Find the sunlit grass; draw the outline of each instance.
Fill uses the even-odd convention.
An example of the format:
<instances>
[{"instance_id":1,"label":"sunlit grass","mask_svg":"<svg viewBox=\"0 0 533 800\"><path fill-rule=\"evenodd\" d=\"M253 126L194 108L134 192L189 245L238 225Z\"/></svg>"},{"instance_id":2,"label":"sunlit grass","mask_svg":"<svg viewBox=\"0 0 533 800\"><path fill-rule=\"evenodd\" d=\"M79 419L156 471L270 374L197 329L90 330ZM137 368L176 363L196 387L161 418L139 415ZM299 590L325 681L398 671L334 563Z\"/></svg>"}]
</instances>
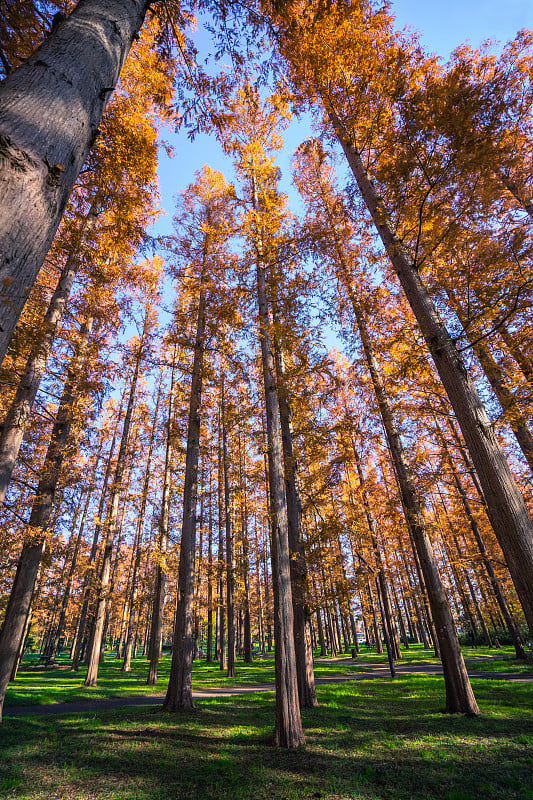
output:
<instances>
[{"instance_id":1,"label":"sunlit grass","mask_svg":"<svg viewBox=\"0 0 533 800\"><path fill-rule=\"evenodd\" d=\"M67 659L60 660L58 667L54 669L31 666L24 662L14 683L9 685L6 697L6 707L18 705L44 704L89 699L161 694L165 692L170 672L170 655L166 652L160 661L158 686L147 686L148 660L141 656L132 660L132 670L128 673L121 672L122 661L108 653L104 664L99 667L98 687L86 687L84 683L86 668L73 672ZM195 661L193 671L193 689L209 689L250 684L268 684L274 682L274 659L272 655L263 658L258 656L250 666L237 658L235 678L227 678L225 670L220 670L218 663L208 664L203 660ZM359 656L355 661L345 654L332 658L320 658L316 652L315 672L316 678L325 677L348 676L356 672L365 672L370 667L387 664L386 654L379 655L363 646ZM465 658L473 669L500 672L522 671L532 673L532 664L515 661L511 648L496 650L485 648L464 648ZM402 648L402 665L437 664L433 651L424 650L422 646L411 646L408 651Z\"/></svg>"},{"instance_id":2,"label":"sunlit grass","mask_svg":"<svg viewBox=\"0 0 533 800\"><path fill-rule=\"evenodd\" d=\"M498 800L532 800L533 685L474 679L473 686L484 715L475 719L441 714L444 693L442 677L418 675L388 680L361 681L318 687L319 708L302 712L307 744L298 752L277 751L269 745L274 722L274 697L269 693L198 701L196 710L170 715L150 707L64 716L6 719L0 732L0 797L24 800L146 800L300 800L318 798L325 800Z\"/></svg>"}]
</instances>

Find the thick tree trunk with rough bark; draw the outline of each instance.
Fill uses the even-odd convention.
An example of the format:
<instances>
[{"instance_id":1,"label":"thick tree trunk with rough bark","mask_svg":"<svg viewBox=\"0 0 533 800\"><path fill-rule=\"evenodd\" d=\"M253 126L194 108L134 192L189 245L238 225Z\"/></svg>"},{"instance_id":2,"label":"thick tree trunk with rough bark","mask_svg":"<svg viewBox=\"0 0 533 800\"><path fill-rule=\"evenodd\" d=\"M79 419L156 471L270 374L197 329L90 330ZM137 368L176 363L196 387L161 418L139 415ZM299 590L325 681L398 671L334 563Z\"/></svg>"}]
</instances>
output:
<instances>
[{"instance_id":1,"label":"thick tree trunk with rough bark","mask_svg":"<svg viewBox=\"0 0 533 800\"><path fill-rule=\"evenodd\" d=\"M257 289L259 313L259 334L261 349L266 410L270 500L272 521L272 574L274 586L276 705L276 722L273 742L279 747L298 748L305 741L301 722L294 642L294 625L290 571L290 558L288 536L288 526L283 465L283 450L273 347L269 331L270 327L264 264L258 258L257 267Z\"/></svg>"},{"instance_id":2,"label":"thick tree trunk with rough bark","mask_svg":"<svg viewBox=\"0 0 533 800\"><path fill-rule=\"evenodd\" d=\"M191 676L194 652L194 604L196 541L196 513L198 482L198 464L200 441L202 382L205 345L206 279L204 262L201 278L190 397L183 499L183 514L178 583L171 671L167 692L163 706L164 710L171 711L193 707Z\"/></svg>"},{"instance_id":3,"label":"thick tree trunk with rough bark","mask_svg":"<svg viewBox=\"0 0 533 800\"><path fill-rule=\"evenodd\" d=\"M302 538L302 516L300 496L298 486L298 466L293 445L292 415L287 393L283 356L277 345L275 349L279 408L282 438L289 539L291 581L294 621L294 639L300 707L314 707L318 705L315 686L311 634L311 615L308 598L309 594L307 576L307 567ZM274 311L274 324L278 321Z\"/></svg>"},{"instance_id":4,"label":"thick tree trunk with rough bark","mask_svg":"<svg viewBox=\"0 0 533 800\"><path fill-rule=\"evenodd\" d=\"M454 483L459 495L472 532L480 553L492 588L511 638L518 659L525 659L524 643L516 622L513 617L503 593L500 583L496 575L489 556L476 519L471 507L467 494L454 463L441 430L437 422L437 430L445 455L446 461L452 474Z\"/></svg>"},{"instance_id":5,"label":"thick tree trunk with rough bark","mask_svg":"<svg viewBox=\"0 0 533 800\"><path fill-rule=\"evenodd\" d=\"M37 489L28 525L28 535L20 556L0 635L0 720L7 687L17 656L18 649L25 626L35 588L35 584L42 558L46 549L47 537L58 482L73 422L79 375L92 327L92 319L88 319L82 327L76 352L69 368Z\"/></svg>"},{"instance_id":6,"label":"thick tree trunk with rough bark","mask_svg":"<svg viewBox=\"0 0 533 800\"><path fill-rule=\"evenodd\" d=\"M513 476L478 393L462 359L449 333L440 318L416 267L402 242L395 233L386 207L367 174L358 151L336 114L326 100L326 110L344 151L365 203L419 325L457 419L473 461L483 489L491 522L506 559L530 629L533 633L533 525L523 498Z\"/></svg>"},{"instance_id":7,"label":"thick tree trunk with rough bark","mask_svg":"<svg viewBox=\"0 0 533 800\"><path fill-rule=\"evenodd\" d=\"M98 128L106 103L115 87L133 39L142 25L149 3L145 0L81 0L72 12L61 20L57 17L52 29L36 52L4 79L0 89L0 364L4 358L12 333L56 232L70 194L83 164L98 134Z\"/></svg>"},{"instance_id":8,"label":"thick tree trunk with rough bark","mask_svg":"<svg viewBox=\"0 0 533 800\"><path fill-rule=\"evenodd\" d=\"M455 292L451 288L447 293L451 304L458 318L486 376L500 404L505 415L505 420L513 432L532 473L533 471L533 436L527 420L506 381L503 371L492 354L485 340L478 337L476 329L468 323L467 315Z\"/></svg>"}]
</instances>

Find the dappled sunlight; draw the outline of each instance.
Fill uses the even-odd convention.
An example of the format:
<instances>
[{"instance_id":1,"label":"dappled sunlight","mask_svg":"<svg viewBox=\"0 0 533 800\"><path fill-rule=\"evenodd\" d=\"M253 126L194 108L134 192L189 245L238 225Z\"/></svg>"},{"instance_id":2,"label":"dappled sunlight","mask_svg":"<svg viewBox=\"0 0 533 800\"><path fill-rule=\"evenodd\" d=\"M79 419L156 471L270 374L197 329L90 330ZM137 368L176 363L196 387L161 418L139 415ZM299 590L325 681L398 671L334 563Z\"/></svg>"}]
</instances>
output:
<instances>
[{"instance_id":1,"label":"dappled sunlight","mask_svg":"<svg viewBox=\"0 0 533 800\"><path fill-rule=\"evenodd\" d=\"M493 701L493 682L480 681L477 693L484 710L483 716L475 719L435 712L436 699L442 694L441 678L433 676L404 676L395 683L382 681L319 687L319 707L302 711L307 744L299 751L278 751L270 745L275 700L271 693L198 700L195 710L168 714L157 708L110 711L77 715L8 720L0 734L4 762L0 767L2 795L16 788L17 796L34 799L75 797L84 800L105 797L111 786L119 797L141 800L173 800L177 797L243 800L282 797L293 800L310 797L415 800L465 798L479 800L479 786L488 800L523 800L530 773L530 750L533 739L532 688L528 685L499 683L499 697Z\"/></svg>"}]
</instances>

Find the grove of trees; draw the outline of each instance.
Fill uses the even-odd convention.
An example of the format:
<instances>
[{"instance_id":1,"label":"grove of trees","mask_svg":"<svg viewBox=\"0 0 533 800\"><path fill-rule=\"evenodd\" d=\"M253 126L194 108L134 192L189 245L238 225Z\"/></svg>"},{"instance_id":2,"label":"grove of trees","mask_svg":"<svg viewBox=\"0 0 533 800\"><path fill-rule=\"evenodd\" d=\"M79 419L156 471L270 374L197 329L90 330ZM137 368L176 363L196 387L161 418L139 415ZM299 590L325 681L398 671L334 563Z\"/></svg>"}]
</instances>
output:
<instances>
[{"instance_id":1,"label":"grove of trees","mask_svg":"<svg viewBox=\"0 0 533 800\"><path fill-rule=\"evenodd\" d=\"M391 669L411 643L421 644L442 660L447 712L480 714L461 653L460 639L497 648L508 641L523 660L533 633L533 331L531 320L533 233L532 146L533 34L525 29L498 51L459 45L446 64L425 51L414 34L396 30L391 9L373 0L202 2L119 0L23 0L0 7L0 412L0 707L25 651L35 651L46 665L68 649L74 671L87 664L86 684L95 687L102 658L119 658L126 673L136 653L146 657L147 684L157 684L162 647L172 650L172 666L163 709L174 714L193 706L192 661L203 657L233 677L237 652L251 664L254 652L274 657L276 681L275 745L294 749L305 741L299 709L317 705L312 654L357 653L360 641L388 653ZM159 212L157 166L165 125L211 135L233 164L232 181L207 163L175 201L172 235L155 237L149 232ZM282 190L278 155L295 114L311 123L291 161L295 203ZM190 35L196 14L208 19L214 58L206 66ZM326 344L333 330L343 352Z\"/></svg>"}]
</instances>

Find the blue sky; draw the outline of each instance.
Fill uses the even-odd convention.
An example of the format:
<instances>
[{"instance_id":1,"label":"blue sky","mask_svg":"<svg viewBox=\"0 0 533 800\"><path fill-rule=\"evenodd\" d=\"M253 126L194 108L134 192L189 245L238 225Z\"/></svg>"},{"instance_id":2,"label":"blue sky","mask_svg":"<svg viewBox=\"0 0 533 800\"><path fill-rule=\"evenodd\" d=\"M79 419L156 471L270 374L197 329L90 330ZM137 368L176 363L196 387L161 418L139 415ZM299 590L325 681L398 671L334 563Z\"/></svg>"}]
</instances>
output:
<instances>
[{"instance_id":1,"label":"blue sky","mask_svg":"<svg viewBox=\"0 0 533 800\"><path fill-rule=\"evenodd\" d=\"M420 33L423 42L428 49L446 58L457 45L469 38L471 45L476 46L486 39L495 39L503 41L513 38L518 30L533 27L533 5L531 0L451 0L445 2L440 0L392 0L391 5L399 27L409 26Z\"/></svg>"},{"instance_id":2,"label":"blue sky","mask_svg":"<svg viewBox=\"0 0 533 800\"><path fill-rule=\"evenodd\" d=\"M418 32L423 46L447 60L454 48L467 40L474 48L487 39L503 43L513 38L521 28L533 28L533 0L442 0L391 0L391 7L396 19L396 28L408 27ZM185 189L205 163L224 172L228 180L234 180L231 160L225 157L214 136L201 135L191 142L185 132L178 134L166 129L161 137L173 147L174 155L170 159L161 147L159 171L162 214L151 232L155 236L173 234L172 219L176 195ZM298 145L313 132L309 120L295 120L285 135L286 146L278 155L277 160L282 172L281 190L288 193L291 207L298 213L301 209L298 196L291 182L291 158ZM326 347L344 351L345 347L335 331L328 326L324 331ZM197 38L200 59L205 58L204 48L209 48L209 36L203 31ZM170 281L165 281L163 291L165 303L170 301L168 295L172 290ZM162 311L159 324L166 325L169 316ZM341 159L339 174L341 183L344 171Z\"/></svg>"},{"instance_id":3,"label":"blue sky","mask_svg":"<svg viewBox=\"0 0 533 800\"><path fill-rule=\"evenodd\" d=\"M514 37L521 28L533 28L533 0L446 0L391 0L391 6L399 29L408 26L419 33L423 44L429 51L438 53L445 61L457 45L467 40L475 47L487 39L504 42ZM165 130L163 138L174 147L174 157L170 159L161 151L159 172L161 193L161 204L165 212L154 229L155 234L172 233L172 216L175 196L194 180L195 173L206 163L225 172L228 179L232 179L231 162L225 158L213 136L200 135L191 143L184 133L177 135ZM300 142L313 132L305 122L294 122L286 138L287 145L278 158L283 175L282 188L290 192L290 162L292 154ZM202 36L202 43L207 40Z\"/></svg>"}]
</instances>

